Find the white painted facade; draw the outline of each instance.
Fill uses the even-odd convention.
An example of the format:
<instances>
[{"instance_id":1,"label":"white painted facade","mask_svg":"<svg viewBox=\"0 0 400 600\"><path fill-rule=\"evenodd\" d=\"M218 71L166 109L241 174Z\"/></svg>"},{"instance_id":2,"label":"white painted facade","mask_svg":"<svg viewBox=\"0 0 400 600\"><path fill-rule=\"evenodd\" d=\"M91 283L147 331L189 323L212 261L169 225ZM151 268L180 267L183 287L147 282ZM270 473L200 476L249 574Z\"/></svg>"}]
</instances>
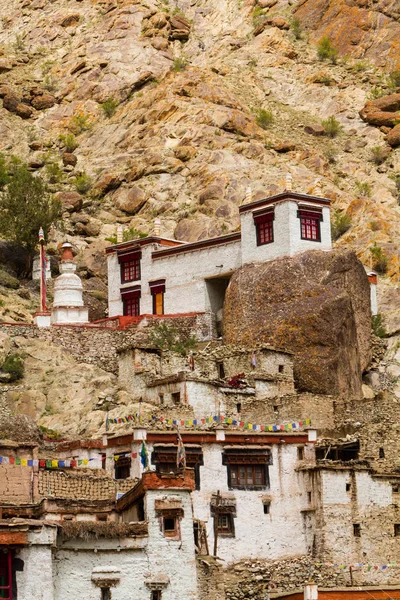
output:
<instances>
[{"instance_id":1,"label":"white painted facade","mask_svg":"<svg viewBox=\"0 0 400 600\"><path fill-rule=\"evenodd\" d=\"M76 273L76 266L72 259L71 244L64 243L63 246L63 254L60 265L61 275L55 280L54 289L54 296L53 307L51 313L51 324L81 324L88 323L88 309L84 307L83 298L83 290L82 281Z\"/></svg>"},{"instance_id":2,"label":"white painted facade","mask_svg":"<svg viewBox=\"0 0 400 600\"><path fill-rule=\"evenodd\" d=\"M124 315L124 307L121 293L134 288L140 291L140 314L153 314L153 300L149 283L165 279L164 306L163 314L212 313L216 318L223 307L225 291L232 273L246 263L264 262L314 249L331 250L330 215L329 200L287 191L278 195L240 207L241 232L199 242L187 243L155 237L151 237L117 245L107 249L108 261L108 287L109 317ZM121 279L121 256L130 252L141 251L141 278L123 283ZM319 241L302 239L300 214L301 210L314 211L319 217ZM263 212L273 213L273 242L257 245L257 226L255 220Z\"/></svg>"}]
</instances>

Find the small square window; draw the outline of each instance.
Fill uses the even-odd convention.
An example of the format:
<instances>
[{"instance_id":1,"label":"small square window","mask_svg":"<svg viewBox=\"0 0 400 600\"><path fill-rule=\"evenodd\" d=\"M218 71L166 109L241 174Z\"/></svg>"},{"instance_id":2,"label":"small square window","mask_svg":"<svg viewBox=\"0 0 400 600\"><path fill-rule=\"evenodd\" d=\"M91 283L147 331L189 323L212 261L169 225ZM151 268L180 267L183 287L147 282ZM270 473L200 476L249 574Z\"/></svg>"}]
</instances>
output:
<instances>
[{"instance_id":1,"label":"small square window","mask_svg":"<svg viewBox=\"0 0 400 600\"><path fill-rule=\"evenodd\" d=\"M75 520L75 519L74 515L66 514L65 514L62 516L62 520L67 521L71 521Z\"/></svg>"},{"instance_id":2,"label":"small square window","mask_svg":"<svg viewBox=\"0 0 400 600\"><path fill-rule=\"evenodd\" d=\"M240 402L236 404L236 407L237 413L241 413L241 404Z\"/></svg>"},{"instance_id":3,"label":"small square window","mask_svg":"<svg viewBox=\"0 0 400 600\"><path fill-rule=\"evenodd\" d=\"M396 523L395 525L394 523L394 535L395 537L399 537L400 535L400 523Z\"/></svg>"},{"instance_id":4,"label":"small square window","mask_svg":"<svg viewBox=\"0 0 400 600\"><path fill-rule=\"evenodd\" d=\"M172 401L177 407L180 403L180 392L175 392L171 394Z\"/></svg>"},{"instance_id":5,"label":"small square window","mask_svg":"<svg viewBox=\"0 0 400 600\"><path fill-rule=\"evenodd\" d=\"M276 405L274 405L273 408L274 413L278 413L278 406Z\"/></svg>"},{"instance_id":6,"label":"small square window","mask_svg":"<svg viewBox=\"0 0 400 600\"><path fill-rule=\"evenodd\" d=\"M256 220L255 224L256 228L257 244L258 246L273 243L274 239L273 224L273 220L274 216L272 212L268 214L260 217L256 217Z\"/></svg>"},{"instance_id":7,"label":"small square window","mask_svg":"<svg viewBox=\"0 0 400 600\"><path fill-rule=\"evenodd\" d=\"M234 536L234 523L232 514L228 513L224 514L218 514L218 522L217 526L218 532L221 535Z\"/></svg>"},{"instance_id":8,"label":"small square window","mask_svg":"<svg viewBox=\"0 0 400 600\"><path fill-rule=\"evenodd\" d=\"M280 373L284 373L284 365L279 365L278 368L278 372Z\"/></svg>"},{"instance_id":9,"label":"small square window","mask_svg":"<svg viewBox=\"0 0 400 600\"><path fill-rule=\"evenodd\" d=\"M102 514L98 514L100 515L97 515L97 521L102 522L107 522L107 515Z\"/></svg>"},{"instance_id":10,"label":"small square window","mask_svg":"<svg viewBox=\"0 0 400 600\"><path fill-rule=\"evenodd\" d=\"M297 449L297 457L300 461L304 460L304 447L302 446L298 446Z\"/></svg>"},{"instance_id":11,"label":"small square window","mask_svg":"<svg viewBox=\"0 0 400 600\"><path fill-rule=\"evenodd\" d=\"M360 524L353 524L353 533L354 537L361 537L361 528Z\"/></svg>"},{"instance_id":12,"label":"small square window","mask_svg":"<svg viewBox=\"0 0 400 600\"><path fill-rule=\"evenodd\" d=\"M174 517L164 517L163 520L163 527L164 535L167 537L175 537L177 534L177 519Z\"/></svg>"},{"instance_id":13,"label":"small square window","mask_svg":"<svg viewBox=\"0 0 400 600\"><path fill-rule=\"evenodd\" d=\"M395 493L399 493L399 485L397 484L392 484L392 492Z\"/></svg>"},{"instance_id":14,"label":"small square window","mask_svg":"<svg viewBox=\"0 0 400 600\"><path fill-rule=\"evenodd\" d=\"M264 503L263 501L263 510L264 514L270 514L270 503L269 501L265 501Z\"/></svg>"},{"instance_id":15,"label":"small square window","mask_svg":"<svg viewBox=\"0 0 400 600\"><path fill-rule=\"evenodd\" d=\"M346 483L346 492L352 491L351 490L351 485L350 483Z\"/></svg>"},{"instance_id":16,"label":"small square window","mask_svg":"<svg viewBox=\"0 0 400 600\"><path fill-rule=\"evenodd\" d=\"M379 458L381 459L385 458L385 453L384 448L380 447L379 450Z\"/></svg>"}]
</instances>

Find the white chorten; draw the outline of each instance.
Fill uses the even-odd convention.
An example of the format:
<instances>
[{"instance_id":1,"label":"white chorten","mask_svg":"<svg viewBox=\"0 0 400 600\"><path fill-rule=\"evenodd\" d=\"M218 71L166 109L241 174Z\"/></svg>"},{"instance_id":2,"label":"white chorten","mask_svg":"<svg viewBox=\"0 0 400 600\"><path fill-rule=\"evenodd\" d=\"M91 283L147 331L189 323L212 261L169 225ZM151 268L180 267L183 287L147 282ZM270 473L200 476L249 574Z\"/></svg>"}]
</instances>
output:
<instances>
[{"instance_id":1,"label":"white chorten","mask_svg":"<svg viewBox=\"0 0 400 600\"><path fill-rule=\"evenodd\" d=\"M72 245L65 242L62 246L62 254L60 266L61 275L55 280L54 289L54 299L51 317L51 324L79 324L88 323L88 309L84 307L83 298L83 287L80 277L75 273L76 266L73 260Z\"/></svg>"}]
</instances>

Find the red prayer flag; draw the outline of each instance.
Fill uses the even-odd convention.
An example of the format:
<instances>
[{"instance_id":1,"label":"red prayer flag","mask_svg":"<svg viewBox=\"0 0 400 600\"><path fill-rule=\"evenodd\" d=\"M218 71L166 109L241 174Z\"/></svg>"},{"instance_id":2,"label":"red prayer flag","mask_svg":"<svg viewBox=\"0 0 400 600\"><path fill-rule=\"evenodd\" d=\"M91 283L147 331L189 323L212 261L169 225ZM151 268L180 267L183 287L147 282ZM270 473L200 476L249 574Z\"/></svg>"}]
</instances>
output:
<instances>
[{"instance_id":1,"label":"red prayer flag","mask_svg":"<svg viewBox=\"0 0 400 600\"><path fill-rule=\"evenodd\" d=\"M39 461L39 467L40 467L44 468L46 465L46 461L42 459L40 460Z\"/></svg>"},{"instance_id":2,"label":"red prayer flag","mask_svg":"<svg viewBox=\"0 0 400 600\"><path fill-rule=\"evenodd\" d=\"M10 457L9 460L9 464L15 464L15 459L14 457Z\"/></svg>"}]
</instances>

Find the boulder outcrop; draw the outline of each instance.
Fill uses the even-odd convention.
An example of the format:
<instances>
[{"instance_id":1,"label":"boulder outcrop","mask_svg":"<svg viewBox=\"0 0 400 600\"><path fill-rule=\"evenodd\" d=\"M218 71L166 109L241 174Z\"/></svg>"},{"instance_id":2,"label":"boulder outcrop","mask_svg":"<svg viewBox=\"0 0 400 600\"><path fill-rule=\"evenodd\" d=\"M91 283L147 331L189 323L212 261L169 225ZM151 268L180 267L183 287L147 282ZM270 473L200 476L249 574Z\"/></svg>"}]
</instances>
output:
<instances>
[{"instance_id":1,"label":"boulder outcrop","mask_svg":"<svg viewBox=\"0 0 400 600\"><path fill-rule=\"evenodd\" d=\"M265 264L249 264L238 270L233 276L227 290L224 308L224 342L252 346L255 340L293 352L296 384L298 389L315 393L338 394L356 397L361 397L361 375L368 365L371 357L370 342L370 330L371 326L369 284L364 268L353 252L336 250L331 252L315 251L306 252L294 257L287 257Z\"/></svg>"}]
</instances>

